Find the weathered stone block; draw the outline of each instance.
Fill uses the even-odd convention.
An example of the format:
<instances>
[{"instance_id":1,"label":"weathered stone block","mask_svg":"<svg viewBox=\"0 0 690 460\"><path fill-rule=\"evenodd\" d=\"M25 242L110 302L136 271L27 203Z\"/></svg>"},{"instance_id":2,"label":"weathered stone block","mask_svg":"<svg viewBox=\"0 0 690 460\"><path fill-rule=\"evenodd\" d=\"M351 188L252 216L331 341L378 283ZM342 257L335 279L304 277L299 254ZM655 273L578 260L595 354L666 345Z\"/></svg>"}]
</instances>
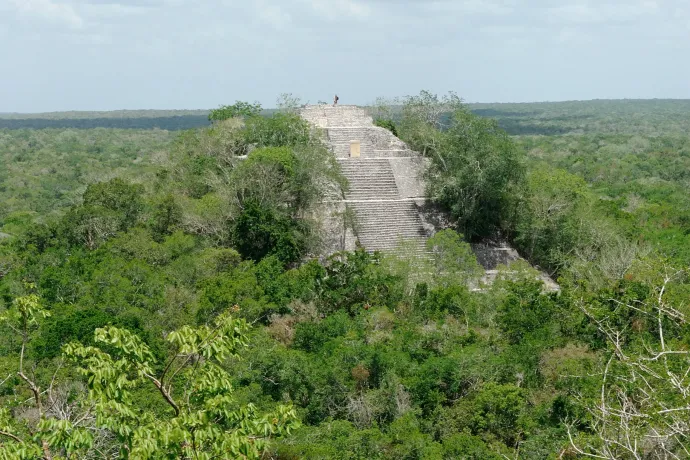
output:
<instances>
[{"instance_id":1,"label":"weathered stone block","mask_svg":"<svg viewBox=\"0 0 690 460\"><path fill-rule=\"evenodd\" d=\"M353 158L359 158L361 154L361 149L360 142L358 141L350 141L350 157Z\"/></svg>"}]
</instances>

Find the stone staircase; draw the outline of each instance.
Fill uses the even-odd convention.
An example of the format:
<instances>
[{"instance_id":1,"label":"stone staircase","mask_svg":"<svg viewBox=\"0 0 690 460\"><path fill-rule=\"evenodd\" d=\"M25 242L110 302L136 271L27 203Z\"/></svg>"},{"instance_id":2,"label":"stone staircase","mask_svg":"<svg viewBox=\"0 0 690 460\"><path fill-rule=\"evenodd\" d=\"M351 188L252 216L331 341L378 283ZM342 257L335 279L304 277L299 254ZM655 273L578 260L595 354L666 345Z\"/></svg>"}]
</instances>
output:
<instances>
[{"instance_id":1,"label":"stone staircase","mask_svg":"<svg viewBox=\"0 0 690 460\"><path fill-rule=\"evenodd\" d=\"M364 110L355 106L339 106L335 107L324 105L303 107L301 114L304 118L314 125L324 130L324 140L332 149L337 158L349 158L351 140L360 142L361 156L368 158L384 157L388 158L416 157L420 155L413 151L403 142L386 129L374 125L372 117Z\"/></svg>"},{"instance_id":2,"label":"stone staircase","mask_svg":"<svg viewBox=\"0 0 690 460\"><path fill-rule=\"evenodd\" d=\"M348 206L355 210L357 218L356 233L360 243L365 248L371 250L390 251L396 249L403 240L406 244L406 249L419 254L427 253L425 245L427 236L422 224L415 202L407 200L401 201L394 201L384 200L378 201L369 200L348 203Z\"/></svg>"},{"instance_id":3,"label":"stone staircase","mask_svg":"<svg viewBox=\"0 0 690 460\"><path fill-rule=\"evenodd\" d=\"M390 251L395 249L404 241L406 250L422 254L426 253L425 241L429 235L423 223L417 203L424 200L418 191L424 188L418 173L422 171L421 157L388 130L374 126L372 117L364 110L355 106L341 106L315 105L302 108L301 116L322 131L324 141L335 155L350 186L343 203L355 214L354 234L359 243L368 251ZM359 142L361 157L350 157L350 146L353 141Z\"/></svg>"},{"instance_id":4,"label":"stone staircase","mask_svg":"<svg viewBox=\"0 0 690 460\"><path fill-rule=\"evenodd\" d=\"M430 222L428 213L422 212L425 203L423 182L421 176L427 161L387 130L373 125L373 119L366 111L355 106L343 106L316 105L304 107L301 112L302 117L321 130L324 142L334 153L350 186L344 200L333 200L328 204L342 215L343 210L355 211L354 235L343 229L342 221L330 226L338 236L330 239L342 242L331 248L330 252L354 249L356 240L368 251L395 251L404 241L404 250L425 259L430 256L426 248L426 241L437 225ZM517 252L507 244L494 242L490 244L473 244L473 251L486 271L482 283L491 284L498 274L497 267L502 264L508 265L521 258ZM558 285L543 272L540 276L547 291L559 290ZM360 157L350 157L352 141L360 142ZM471 289L484 290L480 283Z\"/></svg>"},{"instance_id":5,"label":"stone staircase","mask_svg":"<svg viewBox=\"0 0 690 460\"><path fill-rule=\"evenodd\" d=\"M388 159L340 158L338 160L341 166L343 174L348 180L350 187L346 195L346 200L396 200L400 198L394 174Z\"/></svg>"}]
</instances>

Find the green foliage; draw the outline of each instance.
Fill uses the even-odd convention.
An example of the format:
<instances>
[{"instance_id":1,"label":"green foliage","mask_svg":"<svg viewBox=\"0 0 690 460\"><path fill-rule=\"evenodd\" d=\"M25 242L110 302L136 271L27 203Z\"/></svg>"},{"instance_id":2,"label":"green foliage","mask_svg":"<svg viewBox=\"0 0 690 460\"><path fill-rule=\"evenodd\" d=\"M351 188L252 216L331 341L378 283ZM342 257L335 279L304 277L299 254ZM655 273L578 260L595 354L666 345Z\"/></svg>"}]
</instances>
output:
<instances>
[{"instance_id":1,"label":"green foliage","mask_svg":"<svg viewBox=\"0 0 690 460\"><path fill-rule=\"evenodd\" d=\"M454 231L449 229L440 231L426 241L427 247L433 255L434 259L436 283L443 287L447 287L451 285L465 285L470 281L475 280L483 275L483 270L479 264L469 244L463 241L463 236Z\"/></svg>"},{"instance_id":2,"label":"green foliage","mask_svg":"<svg viewBox=\"0 0 690 460\"><path fill-rule=\"evenodd\" d=\"M666 100L662 99L646 100L624 99L626 100L603 100L507 104L471 104L472 109L476 114L497 119L503 129L515 136L536 136L564 140L578 135L600 134L656 136L661 133L683 133L689 117L690 102L686 100Z\"/></svg>"},{"instance_id":3,"label":"green foliage","mask_svg":"<svg viewBox=\"0 0 690 460\"><path fill-rule=\"evenodd\" d=\"M268 255L278 255L285 264L295 263L307 252L320 246L319 226L312 213L326 192L345 185L336 160L314 135L308 124L295 113L281 112L269 117L253 117L242 123L235 120L226 120L215 124L213 128L199 133L187 133L180 137L176 146L181 166L171 172L179 180L172 188L180 186L182 193L191 198L187 203L181 219L183 228L206 236L216 244L233 245L246 257L257 261ZM160 188L165 189L169 184L160 183ZM245 160L238 159L249 151Z\"/></svg>"},{"instance_id":4,"label":"green foliage","mask_svg":"<svg viewBox=\"0 0 690 460\"><path fill-rule=\"evenodd\" d=\"M472 435L467 432L463 432L449 436L443 440L443 458L448 460L461 458L468 460L498 460L504 458L500 455L491 451L485 442L481 438Z\"/></svg>"},{"instance_id":5,"label":"green foliage","mask_svg":"<svg viewBox=\"0 0 690 460\"><path fill-rule=\"evenodd\" d=\"M545 341L551 338L550 323L556 312L557 306L551 296L542 293L540 281L518 283L510 283L508 295L498 309L497 322L508 342L514 345L533 340Z\"/></svg>"},{"instance_id":6,"label":"green foliage","mask_svg":"<svg viewBox=\"0 0 690 460\"><path fill-rule=\"evenodd\" d=\"M318 323L306 322L297 325L293 345L298 348L308 352L317 352L329 341L346 333L349 325L349 319L346 313L340 312L331 316Z\"/></svg>"},{"instance_id":7,"label":"green foliage","mask_svg":"<svg viewBox=\"0 0 690 460\"><path fill-rule=\"evenodd\" d=\"M474 115L454 95L441 99L427 92L423 92L418 96L408 98L403 108L403 119L400 126L401 138L432 160L428 175L428 193L431 199L449 212L458 229L470 239L495 235L500 232L509 232L512 225L524 176L524 167L521 153L506 133L499 128L495 121ZM445 120L443 116L447 111L451 111L451 117Z\"/></svg>"},{"instance_id":8,"label":"green foliage","mask_svg":"<svg viewBox=\"0 0 690 460\"><path fill-rule=\"evenodd\" d=\"M217 122L233 118L250 118L259 116L262 110L261 106L258 102L253 104L241 101L237 101L235 104L229 105L223 105L216 109L211 110L208 116L209 121Z\"/></svg>"},{"instance_id":9,"label":"green foliage","mask_svg":"<svg viewBox=\"0 0 690 460\"><path fill-rule=\"evenodd\" d=\"M83 196L84 204L86 206L100 207L121 215L123 228L128 228L134 224L142 208L143 204L141 198L143 187L139 185L130 185L120 179L114 179L108 182L92 184L88 186Z\"/></svg>"},{"instance_id":10,"label":"green foliage","mask_svg":"<svg viewBox=\"0 0 690 460\"><path fill-rule=\"evenodd\" d=\"M242 313L253 321L265 315L269 306L266 301L263 291L256 278L252 263L244 262L228 272L216 276L206 280L201 285L202 289L198 314L198 319L202 324L222 311L233 308L238 308L239 304L243 305Z\"/></svg>"},{"instance_id":11,"label":"green foliage","mask_svg":"<svg viewBox=\"0 0 690 460\"><path fill-rule=\"evenodd\" d=\"M7 218L14 212L33 211L33 218L51 215L58 216L67 208L78 202L88 184L114 177L126 177L131 180L146 176L160 166L153 166L165 157L165 152L174 135L168 131L147 130L92 129L88 130L58 129L0 131L0 227L8 224ZM0 231L13 234L19 233L16 227Z\"/></svg>"},{"instance_id":12,"label":"green foliage","mask_svg":"<svg viewBox=\"0 0 690 460\"><path fill-rule=\"evenodd\" d=\"M401 293L394 288L399 281L396 276L376 269L381 259L379 254L371 255L361 249L353 253L337 254L331 257L322 274L316 280L316 288L319 298L319 306L322 311L328 313L344 309L352 315L356 314L368 305L381 305L394 306Z\"/></svg>"},{"instance_id":13,"label":"green foliage","mask_svg":"<svg viewBox=\"0 0 690 460\"><path fill-rule=\"evenodd\" d=\"M31 437L24 440L18 435L13 434L15 422L6 410L0 413L0 434L11 441L3 444L3 450L21 458L52 457L61 453L68 458L82 458L95 448L94 430L104 430L110 433L121 458L178 458L183 455L204 458L223 456L259 458L271 438L287 433L299 425L293 408L280 405L271 413L261 415L253 404L239 407L234 403L231 377L222 365L229 359L237 359L247 344L248 326L244 320L234 319L229 312L219 314L211 325L194 328L185 326L165 337L172 351L166 364L159 365L153 352L138 336L126 330L110 326L95 330L95 343L101 346L85 346L77 342L66 344L63 351L68 362L83 376L88 385L88 398L72 408L86 413L76 422L52 412L44 412L44 397L35 381L25 375L23 367L23 351L30 333L48 313L39 306L37 295L16 298L11 311L1 319L22 335L23 345L18 374L32 391L38 415ZM137 405L135 394L150 388L149 394L161 397L168 407L167 411L155 412ZM47 401L55 404L52 382L47 392ZM94 424L90 427L82 423L88 418Z\"/></svg>"},{"instance_id":14,"label":"green foliage","mask_svg":"<svg viewBox=\"0 0 690 460\"><path fill-rule=\"evenodd\" d=\"M245 130L246 142L260 147L280 147L287 146L291 147L309 144L312 142L312 129L308 123L298 115L293 113L278 112L269 117L254 117L247 120Z\"/></svg>"},{"instance_id":15,"label":"green foliage","mask_svg":"<svg viewBox=\"0 0 690 460\"><path fill-rule=\"evenodd\" d=\"M378 119L378 118L374 120L374 125L380 127L384 128L391 132L394 136L398 136L398 134L396 126L394 121L390 119Z\"/></svg>"},{"instance_id":16,"label":"green foliage","mask_svg":"<svg viewBox=\"0 0 690 460\"><path fill-rule=\"evenodd\" d=\"M502 440L508 445L514 444L521 434L520 417L526 406L526 401L521 389L513 385L501 385L493 383L487 383L473 399L470 405L470 426L474 433L487 432Z\"/></svg>"},{"instance_id":17,"label":"green foliage","mask_svg":"<svg viewBox=\"0 0 690 460\"><path fill-rule=\"evenodd\" d=\"M252 201L244 202L244 208L236 221L232 230L232 242L243 257L257 261L267 256L275 256L285 264L293 263L299 260L307 247L306 237L308 229L299 223L283 216L278 215L275 211Z\"/></svg>"},{"instance_id":18,"label":"green foliage","mask_svg":"<svg viewBox=\"0 0 690 460\"><path fill-rule=\"evenodd\" d=\"M517 204L515 199L522 185L524 170L519 152L511 140L492 121L476 117L465 109L454 113L450 126L446 132L446 146L432 157L433 163L430 173L435 179L431 182L430 197L450 211L451 216L458 221L458 228L470 238L492 234L498 231L510 229L512 218Z\"/></svg>"},{"instance_id":19,"label":"green foliage","mask_svg":"<svg viewBox=\"0 0 690 460\"><path fill-rule=\"evenodd\" d=\"M614 219L621 232L638 241L643 242L666 255L674 258L677 263L686 265L690 257L687 250L687 244L690 203L686 189L689 152L687 136L678 133L672 120L667 120L665 124L644 135L640 133L620 134L590 134L562 137L524 137L519 140L534 162L546 162L583 178L589 185L593 210L591 220Z\"/></svg>"},{"instance_id":20,"label":"green foliage","mask_svg":"<svg viewBox=\"0 0 690 460\"><path fill-rule=\"evenodd\" d=\"M564 171L544 168L530 172L528 180L529 194L525 207L521 210L517 231L516 241L527 257L551 269L565 264L565 258L579 248L595 244L587 230L591 227L590 223L595 217L592 213L593 198L587 189L586 183L580 178Z\"/></svg>"},{"instance_id":21,"label":"green foliage","mask_svg":"<svg viewBox=\"0 0 690 460\"><path fill-rule=\"evenodd\" d=\"M380 108L376 118L394 121L403 139L432 159L431 189L470 239L499 234L513 239L524 257L561 277L560 293L546 294L536 272L524 260L499 269L492 287L477 282L482 273L463 235L448 229L431 238L426 256L412 258L404 246L395 254L343 253L299 264L320 243L312 215L327 192L345 185L335 161L286 97L286 110L272 117L249 116L215 121L212 127L179 134L167 157L169 136L153 130L147 139L108 130L0 133L5 169L0 168L1 232L0 254L0 458L66 458L258 458L554 458L683 458L687 449L688 299L690 292L685 260L687 142L673 104L605 103L482 107L483 113L521 132L570 132L568 136L507 138L493 121L478 118L453 95L442 98L423 92L398 109ZM561 107L570 108L560 119L548 118ZM673 117L648 114L652 105ZM529 152L525 162L515 143ZM58 194L52 176L62 177Z\"/></svg>"},{"instance_id":22,"label":"green foliage","mask_svg":"<svg viewBox=\"0 0 690 460\"><path fill-rule=\"evenodd\" d=\"M267 147L253 151L247 160L242 165L250 168L256 165L265 164L275 165L280 167L282 173L290 180L294 175L295 164L296 160L293 151L287 147Z\"/></svg>"},{"instance_id":23,"label":"green foliage","mask_svg":"<svg viewBox=\"0 0 690 460\"><path fill-rule=\"evenodd\" d=\"M181 224L183 212L174 195L167 194L154 202L150 223L150 227L152 232L159 240L167 235L169 235Z\"/></svg>"}]
</instances>

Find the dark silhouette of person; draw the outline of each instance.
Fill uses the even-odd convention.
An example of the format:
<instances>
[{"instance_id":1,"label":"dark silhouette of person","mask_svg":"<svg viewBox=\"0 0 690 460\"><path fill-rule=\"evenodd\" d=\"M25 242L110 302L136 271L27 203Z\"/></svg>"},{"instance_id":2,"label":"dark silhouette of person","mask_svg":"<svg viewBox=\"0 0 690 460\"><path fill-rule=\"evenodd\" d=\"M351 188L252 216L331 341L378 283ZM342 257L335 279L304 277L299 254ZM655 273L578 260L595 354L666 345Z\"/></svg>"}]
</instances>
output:
<instances>
[{"instance_id":1,"label":"dark silhouette of person","mask_svg":"<svg viewBox=\"0 0 690 460\"><path fill-rule=\"evenodd\" d=\"M339 100L339 98L337 94L336 94L334 98L334 101L333 106L336 106Z\"/></svg>"}]
</instances>

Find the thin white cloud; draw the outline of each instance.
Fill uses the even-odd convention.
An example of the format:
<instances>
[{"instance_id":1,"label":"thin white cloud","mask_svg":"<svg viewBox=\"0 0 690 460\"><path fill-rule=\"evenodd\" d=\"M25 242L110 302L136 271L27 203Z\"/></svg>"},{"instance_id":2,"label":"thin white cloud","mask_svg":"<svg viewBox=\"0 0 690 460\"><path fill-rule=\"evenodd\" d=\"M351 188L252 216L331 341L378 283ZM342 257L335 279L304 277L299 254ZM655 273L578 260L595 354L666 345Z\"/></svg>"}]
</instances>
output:
<instances>
[{"instance_id":1,"label":"thin white cloud","mask_svg":"<svg viewBox=\"0 0 690 460\"><path fill-rule=\"evenodd\" d=\"M71 4L60 2L56 0L10 0L10 4L13 5L17 12L23 15L31 17L36 17L58 23L64 24L75 29L83 26L83 20Z\"/></svg>"},{"instance_id":2,"label":"thin white cloud","mask_svg":"<svg viewBox=\"0 0 690 460\"><path fill-rule=\"evenodd\" d=\"M442 14L447 13L461 13L471 15L505 15L514 12L513 2L490 0L436 0L426 3L422 3L425 9Z\"/></svg>"},{"instance_id":3,"label":"thin white cloud","mask_svg":"<svg viewBox=\"0 0 690 460\"><path fill-rule=\"evenodd\" d=\"M121 3L111 3L109 2L97 3L88 2L78 7L78 11L84 15L95 19L102 18L110 18L144 14L150 11L155 11L158 9L151 5L133 5Z\"/></svg>"},{"instance_id":4,"label":"thin white cloud","mask_svg":"<svg viewBox=\"0 0 690 460\"><path fill-rule=\"evenodd\" d=\"M574 27L565 27L558 32L557 40L562 43L571 45L576 44L582 45L587 44L591 44L595 42L594 38L590 34L583 32L580 28Z\"/></svg>"},{"instance_id":5,"label":"thin white cloud","mask_svg":"<svg viewBox=\"0 0 690 460\"><path fill-rule=\"evenodd\" d=\"M623 3L618 3L595 1L584 1L549 8L548 13L551 20L557 22L590 24L615 23L622 23L634 21L654 15L658 13L660 9L658 3L654 1L630 1Z\"/></svg>"},{"instance_id":6,"label":"thin white cloud","mask_svg":"<svg viewBox=\"0 0 690 460\"><path fill-rule=\"evenodd\" d=\"M331 21L342 19L355 19L362 20L370 17L373 10L366 2L354 0L303 0L311 9L315 13L320 16Z\"/></svg>"},{"instance_id":7,"label":"thin white cloud","mask_svg":"<svg viewBox=\"0 0 690 460\"><path fill-rule=\"evenodd\" d=\"M270 106L279 92L292 92L312 100L324 99L336 88L354 102L365 102L381 95L411 94L423 87L440 93L453 88L469 100L523 100L625 96L652 97L667 95L690 97L687 81L690 69L684 56L690 55L690 0L0 0L0 32L13 40L0 40L1 64L14 69L0 76L0 111L124 107L209 107L234 99L258 99ZM637 72L641 62L649 62L664 75L664 81ZM635 80L626 87L645 91L629 95L621 82ZM597 68L597 78L583 78L591 68Z\"/></svg>"},{"instance_id":8,"label":"thin white cloud","mask_svg":"<svg viewBox=\"0 0 690 460\"><path fill-rule=\"evenodd\" d=\"M289 25L292 21L292 16L278 3L277 5L266 0L255 0L254 6L256 14L262 22L276 29L283 29Z\"/></svg>"}]
</instances>

